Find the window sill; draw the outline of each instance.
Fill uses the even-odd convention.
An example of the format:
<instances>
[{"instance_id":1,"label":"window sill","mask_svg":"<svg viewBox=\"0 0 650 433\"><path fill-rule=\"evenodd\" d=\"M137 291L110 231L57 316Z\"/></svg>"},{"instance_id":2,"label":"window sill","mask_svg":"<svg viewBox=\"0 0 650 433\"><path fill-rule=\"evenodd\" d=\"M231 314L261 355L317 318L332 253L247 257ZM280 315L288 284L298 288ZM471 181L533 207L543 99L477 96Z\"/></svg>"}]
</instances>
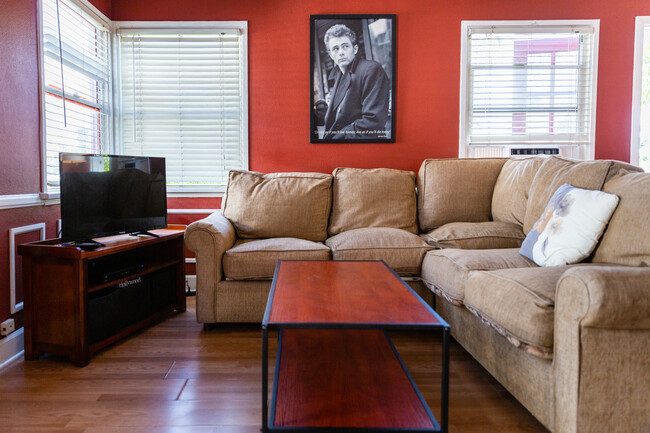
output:
<instances>
[{"instance_id":1,"label":"window sill","mask_svg":"<svg viewBox=\"0 0 650 433\"><path fill-rule=\"evenodd\" d=\"M60 194L57 192L55 193L20 194L6 195L0 195L0 209L8 209L25 207L40 206L55 205L60 203Z\"/></svg>"}]
</instances>

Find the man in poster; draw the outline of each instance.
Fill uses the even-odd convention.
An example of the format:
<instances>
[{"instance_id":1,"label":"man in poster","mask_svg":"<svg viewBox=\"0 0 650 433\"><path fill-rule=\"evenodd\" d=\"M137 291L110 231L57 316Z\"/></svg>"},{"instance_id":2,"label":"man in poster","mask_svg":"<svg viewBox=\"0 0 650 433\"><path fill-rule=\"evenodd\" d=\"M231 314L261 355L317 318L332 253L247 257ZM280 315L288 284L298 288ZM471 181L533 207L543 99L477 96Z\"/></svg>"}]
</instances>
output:
<instances>
[{"instance_id":1,"label":"man in poster","mask_svg":"<svg viewBox=\"0 0 650 433\"><path fill-rule=\"evenodd\" d=\"M375 61L363 59L358 53L359 49L356 33L346 26L341 24L337 24L328 29L324 37L324 41L330 56L338 67L334 68L330 74L329 79L334 81L334 85L329 96L329 105L324 118L325 128L324 139L360 139L387 138L386 123L388 118L389 102L389 80L381 65Z\"/></svg>"}]
</instances>

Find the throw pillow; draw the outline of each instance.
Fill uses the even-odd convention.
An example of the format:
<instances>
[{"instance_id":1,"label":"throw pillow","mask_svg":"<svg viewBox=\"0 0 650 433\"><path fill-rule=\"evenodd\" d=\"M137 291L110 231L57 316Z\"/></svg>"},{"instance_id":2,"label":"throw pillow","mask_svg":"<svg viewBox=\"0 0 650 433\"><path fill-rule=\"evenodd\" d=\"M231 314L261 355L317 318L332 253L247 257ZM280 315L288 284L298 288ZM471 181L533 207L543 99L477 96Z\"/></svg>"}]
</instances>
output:
<instances>
[{"instance_id":1,"label":"throw pillow","mask_svg":"<svg viewBox=\"0 0 650 433\"><path fill-rule=\"evenodd\" d=\"M332 207L328 230L329 236L333 236L353 229L373 227L384 227L402 229L415 234L418 232L415 172L384 168L367 169L338 167L333 171Z\"/></svg>"},{"instance_id":2,"label":"throw pillow","mask_svg":"<svg viewBox=\"0 0 650 433\"><path fill-rule=\"evenodd\" d=\"M523 242L520 251L522 255L532 260L540 266L557 266L575 263L579 262L588 257L595 247L618 203L618 196L600 191L580 189L568 184L564 184L558 188L551 198L542 215L533 226Z\"/></svg>"},{"instance_id":3,"label":"throw pillow","mask_svg":"<svg viewBox=\"0 0 650 433\"><path fill-rule=\"evenodd\" d=\"M332 176L327 174L294 172L290 173L274 173L268 174L246 171L232 170L229 174L229 180L222 204L222 213L233 225L240 239L289 237L314 241L324 241L327 237L327 226L331 206Z\"/></svg>"}]
</instances>

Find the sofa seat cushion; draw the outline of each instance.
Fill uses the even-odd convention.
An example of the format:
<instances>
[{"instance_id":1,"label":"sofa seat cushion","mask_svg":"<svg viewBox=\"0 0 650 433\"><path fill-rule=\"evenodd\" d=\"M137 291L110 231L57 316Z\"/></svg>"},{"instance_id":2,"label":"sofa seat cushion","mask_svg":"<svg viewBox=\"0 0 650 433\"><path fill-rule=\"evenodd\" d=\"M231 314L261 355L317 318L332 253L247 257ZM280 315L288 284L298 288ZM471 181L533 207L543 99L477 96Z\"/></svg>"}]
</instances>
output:
<instances>
[{"instance_id":1,"label":"sofa seat cushion","mask_svg":"<svg viewBox=\"0 0 650 433\"><path fill-rule=\"evenodd\" d=\"M223 258L223 268L226 279L235 280L258 279L267 279L273 277L278 260L331 260L330 249L322 243L293 238L271 238L266 239L238 240L232 248L226 251Z\"/></svg>"},{"instance_id":2,"label":"sofa seat cushion","mask_svg":"<svg viewBox=\"0 0 650 433\"><path fill-rule=\"evenodd\" d=\"M382 260L397 273L402 276L419 276L424 255L433 248L418 236L407 231L393 228L362 228L346 231L330 238L324 243L332 249L332 256L334 260Z\"/></svg>"},{"instance_id":3,"label":"sofa seat cushion","mask_svg":"<svg viewBox=\"0 0 650 433\"><path fill-rule=\"evenodd\" d=\"M424 258L422 266L422 279L428 287L436 293L455 305L459 306L463 305L467 278L472 271L494 270L516 268L536 268L537 266L534 262L520 255L518 248L501 249L468 250L456 249L446 249L429 251Z\"/></svg>"},{"instance_id":4,"label":"sofa seat cushion","mask_svg":"<svg viewBox=\"0 0 650 433\"><path fill-rule=\"evenodd\" d=\"M536 356L551 359L553 351L554 309L555 292L557 283L569 266L556 266L525 269L507 269L483 272L472 272L467 279L464 299L466 307L482 320L494 328L516 346Z\"/></svg>"},{"instance_id":5,"label":"sofa seat cushion","mask_svg":"<svg viewBox=\"0 0 650 433\"><path fill-rule=\"evenodd\" d=\"M370 169L348 168L336 168L333 173L332 210L328 230L329 237L350 230L369 227L388 227L401 229L414 233L418 233L417 220L417 211L415 173L407 171L383 168Z\"/></svg>"},{"instance_id":6,"label":"sofa seat cushion","mask_svg":"<svg viewBox=\"0 0 650 433\"><path fill-rule=\"evenodd\" d=\"M515 248L520 247L525 236L520 226L514 223L491 221L486 222L476 222L472 223L464 222L448 223L428 233L420 236L428 243L437 248L486 249L509 248Z\"/></svg>"},{"instance_id":7,"label":"sofa seat cushion","mask_svg":"<svg viewBox=\"0 0 650 433\"><path fill-rule=\"evenodd\" d=\"M276 173L266 174L247 171L232 170L229 174L229 179L222 205L223 215L230 220L236 230L238 237L247 239L285 237L290 237L323 242L327 237L327 227L331 207L332 175L318 173Z\"/></svg>"}]
</instances>

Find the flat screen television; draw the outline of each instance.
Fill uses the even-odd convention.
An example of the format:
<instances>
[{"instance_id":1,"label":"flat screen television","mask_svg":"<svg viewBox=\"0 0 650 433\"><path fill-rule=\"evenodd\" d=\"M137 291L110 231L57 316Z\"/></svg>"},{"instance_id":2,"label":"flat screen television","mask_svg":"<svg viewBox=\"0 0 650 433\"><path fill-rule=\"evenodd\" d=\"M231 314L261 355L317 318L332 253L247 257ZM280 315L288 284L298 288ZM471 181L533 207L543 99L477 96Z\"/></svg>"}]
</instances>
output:
<instances>
[{"instance_id":1,"label":"flat screen television","mask_svg":"<svg viewBox=\"0 0 650 433\"><path fill-rule=\"evenodd\" d=\"M61 242L87 243L95 238L126 233L146 233L150 230L167 227L166 181L165 158L153 157L68 153L59 153L61 209Z\"/></svg>"}]
</instances>

